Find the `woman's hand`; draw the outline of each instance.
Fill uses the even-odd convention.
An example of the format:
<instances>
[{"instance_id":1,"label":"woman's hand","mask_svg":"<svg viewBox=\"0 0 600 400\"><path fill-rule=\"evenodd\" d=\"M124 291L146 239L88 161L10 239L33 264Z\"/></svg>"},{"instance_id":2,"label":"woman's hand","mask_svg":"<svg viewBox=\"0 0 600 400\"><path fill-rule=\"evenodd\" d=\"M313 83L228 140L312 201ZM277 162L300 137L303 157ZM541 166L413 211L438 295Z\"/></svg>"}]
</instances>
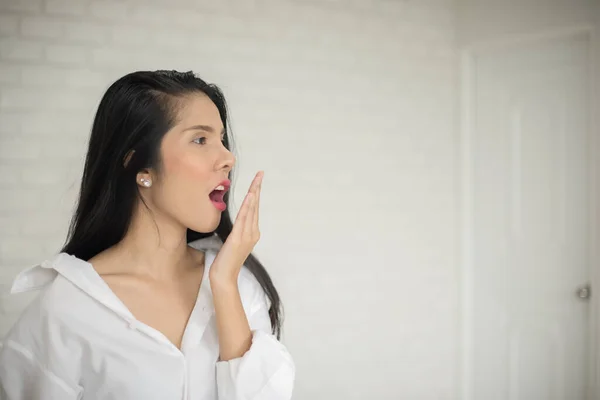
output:
<instances>
[{"instance_id":1,"label":"woman's hand","mask_svg":"<svg viewBox=\"0 0 600 400\"><path fill-rule=\"evenodd\" d=\"M237 281L239 273L243 264L254 248L260 237L258 225L260 193L262 181L264 174L262 171L257 173L241 206L230 234L217 255L209 271L209 277L212 282L222 284L234 284L237 288Z\"/></svg>"}]
</instances>

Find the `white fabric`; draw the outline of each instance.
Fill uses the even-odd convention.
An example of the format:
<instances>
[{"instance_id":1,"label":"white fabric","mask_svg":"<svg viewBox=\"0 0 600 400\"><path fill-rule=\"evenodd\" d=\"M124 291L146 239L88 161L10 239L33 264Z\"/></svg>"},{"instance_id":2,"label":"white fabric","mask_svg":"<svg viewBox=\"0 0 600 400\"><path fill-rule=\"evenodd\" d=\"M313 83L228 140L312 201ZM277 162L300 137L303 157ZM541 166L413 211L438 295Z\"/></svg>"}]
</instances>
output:
<instances>
[{"instance_id":1,"label":"white fabric","mask_svg":"<svg viewBox=\"0 0 600 400\"><path fill-rule=\"evenodd\" d=\"M216 399L223 400L282 400L291 398L295 374L295 366L286 348L272 335L268 310L269 304L264 292L252 274L244 266L238 281L241 297L253 334L252 347L242 357L228 361L218 361L219 347L208 271L222 243L216 236L189 244L193 247L206 252L206 267L197 300L184 333L181 350L176 347L160 332L136 320L89 263L65 253L22 272L15 280L11 293L42 289L41 293L27 308L5 338L0 349L0 400L69 400L74 399L113 400L169 400L173 399L200 400Z\"/></svg>"}]
</instances>

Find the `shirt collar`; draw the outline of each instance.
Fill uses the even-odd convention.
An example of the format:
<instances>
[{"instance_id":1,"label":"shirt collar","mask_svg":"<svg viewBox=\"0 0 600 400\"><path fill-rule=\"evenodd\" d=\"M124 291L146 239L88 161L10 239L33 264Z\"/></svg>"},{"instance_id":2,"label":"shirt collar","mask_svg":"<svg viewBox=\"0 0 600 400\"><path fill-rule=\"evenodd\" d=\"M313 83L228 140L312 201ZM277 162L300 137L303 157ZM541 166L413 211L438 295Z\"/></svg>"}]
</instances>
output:
<instances>
[{"instance_id":1,"label":"shirt collar","mask_svg":"<svg viewBox=\"0 0 600 400\"><path fill-rule=\"evenodd\" d=\"M198 250L203 251L218 251L222 247L223 243L217 235L207 237L189 243L188 245Z\"/></svg>"},{"instance_id":2,"label":"shirt collar","mask_svg":"<svg viewBox=\"0 0 600 400\"><path fill-rule=\"evenodd\" d=\"M87 294L116 312L128 318L132 317L131 313L113 293L104 280L99 276L90 263L74 256L63 252L58 254L52 258L44 261L40 264L30 267L18 274L12 285L11 294L19 293L41 289L49 285L60 275Z\"/></svg>"},{"instance_id":3,"label":"shirt collar","mask_svg":"<svg viewBox=\"0 0 600 400\"><path fill-rule=\"evenodd\" d=\"M69 265L73 263L69 259L69 255L65 253L59 253L59 254L50 259L46 260L39 264L34 265L22 271L18 274L13 282L10 292L11 294L27 292L43 288L53 281L59 273L59 270L69 270L65 264L65 261L69 261Z\"/></svg>"},{"instance_id":4,"label":"shirt collar","mask_svg":"<svg viewBox=\"0 0 600 400\"><path fill-rule=\"evenodd\" d=\"M115 309L127 309L121 304L110 304L118 301L106 283L96 272L90 263L67 253L60 253L52 258L30 267L18 274L14 281L10 290L11 294L20 293L42 289L54 281L59 274L90 295ZM189 243L189 246L207 253L205 275L217 252L222 247L222 242L218 236L214 235ZM211 288L207 288L209 293ZM209 282L204 280L205 284Z\"/></svg>"}]
</instances>

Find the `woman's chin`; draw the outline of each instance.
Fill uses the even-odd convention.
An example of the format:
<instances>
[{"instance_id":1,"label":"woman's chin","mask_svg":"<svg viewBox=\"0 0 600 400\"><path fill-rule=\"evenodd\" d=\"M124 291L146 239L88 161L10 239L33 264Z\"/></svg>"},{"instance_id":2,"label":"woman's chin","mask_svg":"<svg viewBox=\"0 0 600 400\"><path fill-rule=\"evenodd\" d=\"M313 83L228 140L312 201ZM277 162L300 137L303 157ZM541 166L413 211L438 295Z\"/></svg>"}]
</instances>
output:
<instances>
[{"instance_id":1,"label":"woman's chin","mask_svg":"<svg viewBox=\"0 0 600 400\"><path fill-rule=\"evenodd\" d=\"M211 216L210 220L205 220L194 224L190 224L188 228L194 231L201 233L210 233L215 231L218 227L220 223L221 217L221 212L215 217L217 218Z\"/></svg>"}]
</instances>

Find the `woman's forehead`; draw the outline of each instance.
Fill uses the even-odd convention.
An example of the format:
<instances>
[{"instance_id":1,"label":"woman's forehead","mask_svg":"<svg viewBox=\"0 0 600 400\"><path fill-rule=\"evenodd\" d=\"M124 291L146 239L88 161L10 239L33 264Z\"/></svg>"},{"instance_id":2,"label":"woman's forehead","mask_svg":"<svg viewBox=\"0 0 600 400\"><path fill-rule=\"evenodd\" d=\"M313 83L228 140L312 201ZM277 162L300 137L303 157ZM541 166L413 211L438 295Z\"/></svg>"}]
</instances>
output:
<instances>
[{"instance_id":1,"label":"woman's forehead","mask_svg":"<svg viewBox=\"0 0 600 400\"><path fill-rule=\"evenodd\" d=\"M210 126L214 129L220 132L223 127L219 111L216 106L208 96L201 94L187 97L183 102L182 106L179 111L178 119L179 123L190 126L197 125L201 125Z\"/></svg>"}]
</instances>

